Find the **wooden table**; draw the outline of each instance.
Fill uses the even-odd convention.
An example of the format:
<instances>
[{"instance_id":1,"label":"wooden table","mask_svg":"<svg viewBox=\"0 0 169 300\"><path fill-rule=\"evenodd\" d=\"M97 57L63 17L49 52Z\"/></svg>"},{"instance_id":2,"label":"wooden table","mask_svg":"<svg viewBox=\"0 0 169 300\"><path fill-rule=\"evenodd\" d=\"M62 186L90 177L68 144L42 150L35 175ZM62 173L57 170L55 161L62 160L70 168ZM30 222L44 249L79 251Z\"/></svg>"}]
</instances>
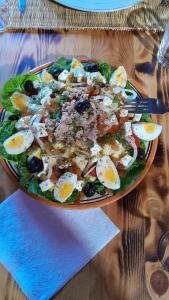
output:
<instances>
[{"instance_id":1,"label":"wooden table","mask_svg":"<svg viewBox=\"0 0 169 300\"><path fill-rule=\"evenodd\" d=\"M104 249L53 298L59 300L157 300L169 300L169 275L157 258L158 254L163 255L163 248L158 252L158 246L161 236L169 230L169 174L168 170L169 132L169 115L158 118L163 127L163 131L159 139L158 148L154 162L148 174L140 186L126 197L115 203L104 208L109 217L120 227L121 233ZM141 84L144 92L153 97L159 96L167 104L169 91L168 87L169 79L169 71L163 68L157 63L156 56L161 38L160 34L100 31L73 31L45 32L40 31L35 33L21 32L0 34L0 83L1 87L10 76L27 71L32 68L48 61L55 59L55 55L85 56L96 59L104 59L115 65L124 65L130 77L135 79ZM14 281L4 268L0 265L0 300L24 300L24 296ZM0 169L0 200L2 201L17 188Z\"/></svg>"}]
</instances>

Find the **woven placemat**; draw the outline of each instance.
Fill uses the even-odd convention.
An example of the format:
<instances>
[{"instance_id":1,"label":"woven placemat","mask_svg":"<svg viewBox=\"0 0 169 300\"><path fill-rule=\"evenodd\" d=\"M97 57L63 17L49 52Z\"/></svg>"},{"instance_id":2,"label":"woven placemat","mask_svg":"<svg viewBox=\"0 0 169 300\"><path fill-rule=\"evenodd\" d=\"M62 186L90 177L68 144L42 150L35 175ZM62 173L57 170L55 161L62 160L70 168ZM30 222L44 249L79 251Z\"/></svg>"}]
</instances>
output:
<instances>
[{"instance_id":1,"label":"woven placemat","mask_svg":"<svg viewBox=\"0 0 169 300\"><path fill-rule=\"evenodd\" d=\"M29 28L58 29L100 29L123 30L142 30L163 31L165 26L169 19L169 1L165 0L145 0L129 9L106 13L92 13L79 11L64 7L48 0L27 0L26 10L24 14L20 14L18 7L18 0L7 0L6 5L3 9L3 13L1 7L1 18L4 22L6 26L6 30L12 29Z\"/></svg>"}]
</instances>

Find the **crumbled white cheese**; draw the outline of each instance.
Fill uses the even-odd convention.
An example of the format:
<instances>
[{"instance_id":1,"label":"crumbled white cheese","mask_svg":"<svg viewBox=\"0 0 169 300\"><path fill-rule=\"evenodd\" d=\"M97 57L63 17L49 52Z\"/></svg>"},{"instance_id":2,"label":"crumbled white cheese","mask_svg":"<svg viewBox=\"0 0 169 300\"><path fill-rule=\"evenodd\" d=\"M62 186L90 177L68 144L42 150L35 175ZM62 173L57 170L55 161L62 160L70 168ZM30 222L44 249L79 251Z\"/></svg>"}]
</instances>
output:
<instances>
[{"instance_id":1,"label":"crumbled white cheese","mask_svg":"<svg viewBox=\"0 0 169 300\"><path fill-rule=\"evenodd\" d=\"M33 85L35 89L37 89L41 87L41 82L40 84L39 80L35 80L34 82L33 80Z\"/></svg>"},{"instance_id":2,"label":"crumbled white cheese","mask_svg":"<svg viewBox=\"0 0 169 300\"><path fill-rule=\"evenodd\" d=\"M81 82L83 77L84 77L86 72L79 67L73 71L75 72L73 73L75 78L77 78L77 82Z\"/></svg>"},{"instance_id":3,"label":"crumbled white cheese","mask_svg":"<svg viewBox=\"0 0 169 300\"><path fill-rule=\"evenodd\" d=\"M49 179L48 179L44 181L43 181L39 184L41 191L44 192L54 187L54 183Z\"/></svg>"},{"instance_id":4,"label":"crumbled white cheese","mask_svg":"<svg viewBox=\"0 0 169 300\"><path fill-rule=\"evenodd\" d=\"M131 162L133 158L129 155L128 154L126 155L120 159L120 162L126 169L128 166Z\"/></svg>"},{"instance_id":5,"label":"crumbled white cheese","mask_svg":"<svg viewBox=\"0 0 169 300\"><path fill-rule=\"evenodd\" d=\"M20 118L15 125L15 127L16 129L27 128L29 127L28 124L25 123L29 123L30 117L31 116L26 116L21 118Z\"/></svg>"},{"instance_id":6,"label":"crumbled white cheese","mask_svg":"<svg viewBox=\"0 0 169 300\"><path fill-rule=\"evenodd\" d=\"M63 81L65 82L67 79L70 73L71 72L69 72L66 70L65 70L61 72L58 77L58 80Z\"/></svg>"},{"instance_id":7,"label":"crumbled white cheese","mask_svg":"<svg viewBox=\"0 0 169 300\"><path fill-rule=\"evenodd\" d=\"M119 158L119 157L124 150L124 149L121 143L119 143L116 139L116 143L118 147L118 149L117 150L113 149L111 145L107 144L104 145L103 150L103 155L107 155L108 156L110 155L114 157L115 158Z\"/></svg>"},{"instance_id":8,"label":"crumbled white cheese","mask_svg":"<svg viewBox=\"0 0 169 300\"><path fill-rule=\"evenodd\" d=\"M41 115L39 114L34 114L32 118L30 119L29 124L32 125L35 123L39 123L41 119Z\"/></svg>"},{"instance_id":9,"label":"crumbled white cheese","mask_svg":"<svg viewBox=\"0 0 169 300\"><path fill-rule=\"evenodd\" d=\"M139 122L142 116L142 114L134 114L134 116L133 121L138 122Z\"/></svg>"},{"instance_id":10,"label":"crumbled white cheese","mask_svg":"<svg viewBox=\"0 0 169 300\"><path fill-rule=\"evenodd\" d=\"M103 155L108 155L108 156L113 154L113 150L111 146L112 145L106 144L105 144L103 148Z\"/></svg>"},{"instance_id":11,"label":"crumbled white cheese","mask_svg":"<svg viewBox=\"0 0 169 300\"><path fill-rule=\"evenodd\" d=\"M114 114L113 113L110 119L111 126L112 125L118 125L118 121L116 115Z\"/></svg>"},{"instance_id":12,"label":"crumbled white cheese","mask_svg":"<svg viewBox=\"0 0 169 300\"><path fill-rule=\"evenodd\" d=\"M92 157L93 156L97 156L102 149L99 144L95 143L93 147L90 149Z\"/></svg>"},{"instance_id":13,"label":"crumbled white cheese","mask_svg":"<svg viewBox=\"0 0 169 300\"><path fill-rule=\"evenodd\" d=\"M50 95L46 95L48 96L43 97L40 102L43 106L46 104L50 104L51 100L51 99Z\"/></svg>"},{"instance_id":14,"label":"crumbled white cheese","mask_svg":"<svg viewBox=\"0 0 169 300\"><path fill-rule=\"evenodd\" d=\"M126 117L128 114L128 110L124 109L123 108L120 112L119 116L122 117Z\"/></svg>"},{"instance_id":15,"label":"crumbled white cheese","mask_svg":"<svg viewBox=\"0 0 169 300\"><path fill-rule=\"evenodd\" d=\"M33 123L33 127L35 128L36 132L36 136L37 138L44 137L48 136L48 132L47 131L44 123Z\"/></svg>"},{"instance_id":16,"label":"crumbled white cheese","mask_svg":"<svg viewBox=\"0 0 169 300\"><path fill-rule=\"evenodd\" d=\"M30 110L35 113L39 111L41 108L42 110L42 105L38 105L37 103L30 103L28 106L29 110Z\"/></svg>"},{"instance_id":17,"label":"crumbled white cheese","mask_svg":"<svg viewBox=\"0 0 169 300\"><path fill-rule=\"evenodd\" d=\"M76 184L76 188L78 191L82 191L83 185L84 185L84 181L82 180L78 180Z\"/></svg>"},{"instance_id":18,"label":"crumbled white cheese","mask_svg":"<svg viewBox=\"0 0 169 300\"><path fill-rule=\"evenodd\" d=\"M95 72L89 73L91 72L86 72L87 82L88 85L91 85L97 81L101 82L102 83L106 83L106 78L99 72Z\"/></svg>"},{"instance_id":19,"label":"crumbled white cheese","mask_svg":"<svg viewBox=\"0 0 169 300\"><path fill-rule=\"evenodd\" d=\"M110 97L106 96L105 96L102 103L102 110L106 112L111 112L112 111L113 103L112 99Z\"/></svg>"},{"instance_id":20,"label":"crumbled white cheese","mask_svg":"<svg viewBox=\"0 0 169 300\"><path fill-rule=\"evenodd\" d=\"M73 158L73 162L75 162L82 172L84 170L88 162L88 161L85 156L81 155L78 155L80 156L75 156L77 157Z\"/></svg>"},{"instance_id":21,"label":"crumbled white cheese","mask_svg":"<svg viewBox=\"0 0 169 300\"><path fill-rule=\"evenodd\" d=\"M124 125L125 136L129 136L133 134L132 133L131 122L125 122Z\"/></svg>"}]
</instances>

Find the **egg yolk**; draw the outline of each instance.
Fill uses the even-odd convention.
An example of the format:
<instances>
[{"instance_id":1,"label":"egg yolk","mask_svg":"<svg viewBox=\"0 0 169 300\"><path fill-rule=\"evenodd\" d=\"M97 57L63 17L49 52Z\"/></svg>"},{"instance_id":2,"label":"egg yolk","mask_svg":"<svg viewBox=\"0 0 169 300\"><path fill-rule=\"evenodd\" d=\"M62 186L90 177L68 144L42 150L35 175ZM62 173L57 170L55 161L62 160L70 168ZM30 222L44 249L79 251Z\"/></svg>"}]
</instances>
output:
<instances>
[{"instance_id":1,"label":"egg yolk","mask_svg":"<svg viewBox=\"0 0 169 300\"><path fill-rule=\"evenodd\" d=\"M144 123L144 130L149 134L153 133L154 131L155 133L156 128L155 124L151 123Z\"/></svg>"},{"instance_id":2,"label":"egg yolk","mask_svg":"<svg viewBox=\"0 0 169 300\"><path fill-rule=\"evenodd\" d=\"M8 148L12 148L12 149L16 148L16 149L20 147L21 147L24 142L24 137L21 135L17 135L17 136L8 141L6 145Z\"/></svg>"},{"instance_id":3,"label":"egg yolk","mask_svg":"<svg viewBox=\"0 0 169 300\"><path fill-rule=\"evenodd\" d=\"M59 194L59 198L63 200L67 198L72 192L74 188L73 184L69 182L70 183L63 183L60 188Z\"/></svg>"},{"instance_id":4,"label":"egg yolk","mask_svg":"<svg viewBox=\"0 0 169 300\"><path fill-rule=\"evenodd\" d=\"M113 168L106 168L103 172L103 177L105 181L105 182L114 184L116 181L116 176L113 170L111 169Z\"/></svg>"},{"instance_id":5,"label":"egg yolk","mask_svg":"<svg viewBox=\"0 0 169 300\"><path fill-rule=\"evenodd\" d=\"M12 99L11 100L11 101L16 108L16 109L21 110L21 111L26 109L27 107L27 100L24 96L20 95L13 95Z\"/></svg>"},{"instance_id":6,"label":"egg yolk","mask_svg":"<svg viewBox=\"0 0 169 300\"><path fill-rule=\"evenodd\" d=\"M122 73L118 73L117 75L117 79L121 84L123 82L124 78L123 79L123 74Z\"/></svg>"}]
</instances>

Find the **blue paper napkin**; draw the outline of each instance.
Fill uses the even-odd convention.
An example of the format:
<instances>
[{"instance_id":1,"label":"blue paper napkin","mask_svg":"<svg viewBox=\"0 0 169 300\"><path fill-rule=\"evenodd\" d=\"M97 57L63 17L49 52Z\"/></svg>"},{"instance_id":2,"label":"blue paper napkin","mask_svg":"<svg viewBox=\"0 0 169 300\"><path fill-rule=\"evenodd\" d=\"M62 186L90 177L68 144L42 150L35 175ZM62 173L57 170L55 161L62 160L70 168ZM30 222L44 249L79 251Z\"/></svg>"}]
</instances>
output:
<instances>
[{"instance_id":1,"label":"blue paper napkin","mask_svg":"<svg viewBox=\"0 0 169 300\"><path fill-rule=\"evenodd\" d=\"M47 300L61 288L109 242L119 231L119 230L110 220L100 208L82 211L78 210L75 211L50 207L37 202L20 190L18 190L0 205L0 261L12 275L23 291L29 300Z\"/></svg>"}]
</instances>

